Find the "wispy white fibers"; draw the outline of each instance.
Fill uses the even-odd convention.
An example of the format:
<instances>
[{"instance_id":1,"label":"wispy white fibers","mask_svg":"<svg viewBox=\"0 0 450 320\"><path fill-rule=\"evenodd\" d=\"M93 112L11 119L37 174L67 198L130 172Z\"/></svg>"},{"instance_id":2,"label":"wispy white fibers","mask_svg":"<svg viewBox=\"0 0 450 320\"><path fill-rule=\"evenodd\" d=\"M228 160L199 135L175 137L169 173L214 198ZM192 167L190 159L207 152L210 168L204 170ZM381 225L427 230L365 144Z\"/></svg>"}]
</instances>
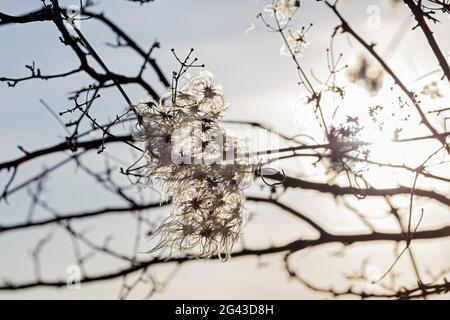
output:
<instances>
[{"instance_id":1,"label":"wispy white fibers","mask_svg":"<svg viewBox=\"0 0 450 320\"><path fill-rule=\"evenodd\" d=\"M147 176L150 183L158 182L166 193L172 196L173 208L168 218L160 225L155 234L159 238L159 242L150 252L165 248L170 248L170 254L177 253L183 254L194 253L203 258L217 255L224 260L228 259L234 245L239 238L245 221L244 212L244 195L243 190L251 181L253 168L250 161L248 149L236 138L229 135L219 122L227 108L221 88L214 84L214 76L208 72L202 72L196 76L185 79L185 83L177 90L170 89L161 99L158 105L152 104L140 104L136 107L139 113L141 125L135 139L144 142L148 165Z\"/></svg>"}]
</instances>

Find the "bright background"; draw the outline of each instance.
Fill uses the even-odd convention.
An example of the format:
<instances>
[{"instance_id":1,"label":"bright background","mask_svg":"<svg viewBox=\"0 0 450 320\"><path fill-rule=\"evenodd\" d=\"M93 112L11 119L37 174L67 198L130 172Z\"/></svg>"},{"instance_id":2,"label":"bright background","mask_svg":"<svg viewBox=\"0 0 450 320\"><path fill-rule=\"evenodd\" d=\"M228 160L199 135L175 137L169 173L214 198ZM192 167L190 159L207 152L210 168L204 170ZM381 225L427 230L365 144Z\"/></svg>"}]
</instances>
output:
<instances>
[{"instance_id":1,"label":"bright background","mask_svg":"<svg viewBox=\"0 0 450 320\"><path fill-rule=\"evenodd\" d=\"M158 39L162 47L153 55L168 76L177 65L170 52L173 47L181 56L193 46L196 55L216 77L223 87L230 107L225 119L260 121L291 135L308 129L308 113L301 108L301 96L294 67L289 58L280 56L281 38L276 34L269 32L258 22L255 30L244 33L265 5L265 1L239 0L159 0L142 6L121 0L101 1L91 10L102 11L145 48ZM290 299L323 297L288 279L279 254L257 258L237 258L225 263L196 261L183 265L162 293L155 294L155 298L193 299L202 298L223 298ZM19 156L18 144L28 150L56 143L64 136L64 131L38 101L42 98L58 112L71 106L67 93L88 83L85 76L77 76L48 82L36 80L20 83L14 89L0 84L0 130L1 160L7 160ZM420 84L413 80L437 67L424 38L418 31L408 32L414 23L407 9L395 9L384 1L349 1L342 1L341 12L367 40L380 43L379 52L384 53L392 40L398 44L390 56L389 63L401 75L407 76L412 89L420 89ZM16 77L29 74L24 66L34 61L43 73L57 73L77 66L73 52L60 43L58 33L52 23L0 27L0 76ZM295 255L295 261L306 278L319 285L341 287L347 283L342 275L358 271L364 259L369 258L372 266L384 271L394 257L391 243L353 244L339 256L341 245L331 245L305 250ZM248 210L252 215L243 237L248 247L257 248L271 243L282 244L300 237L314 237L313 233L299 221L269 205L249 203ZM118 202L72 166L66 166L50 181L45 197L53 206L72 212ZM337 207L332 197L301 190L290 190L281 199L337 233L365 232L364 226L347 210ZM304 1L295 19L298 25L315 24L308 36L310 44L302 60L307 70L314 69L317 75L323 74L329 37L338 20L324 4L313 1ZM0 235L0 277L16 281L32 278L32 264L27 250L52 229L36 228L30 231ZM131 74L140 67L141 60L127 49L110 49L104 42L115 42L115 37L103 26L90 20L81 22L81 30L92 42L111 70ZM0 292L0 298L74 299L117 298L120 283L121 279L84 286L79 290L41 288L15 292ZM92 219L83 224L93 239L100 239L111 233L116 234L110 246L131 253L131 240L134 236L133 220L113 215L107 221ZM45 249L42 256L44 278L64 278L67 266L74 262L70 241L61 230L55 229L53 241ZM432 242L415 242L413 246L423 272L429 269L436 272L450 266L450 238ZM28 195L23 192L9 197L9 205L0 203L1 223L13 222L26 216L29 204ZM107 89L96 106L95 115L104 119L124 110L125 104L115 89ZM449 209L433 205L427 207L427 214L422 224L422 229L450 224ZM14 15L21 14L40 7L40 0L17 1L0 0L0 11ZM340 37L340 50L345 53L344 60L352 65L361 50L355 41ZM60 154L21 168L17 182L62 158ZM414 285L410 264L405 255L395 268L400 282ZM87 264L93 274L104 269L115 270L118 261L99 256ZM381 10L381 29L368 29L368 8L374 5ZM450 44L444 25L433 27L444 52L450 52ZM382 206L375 201L366 200L359 204L374 216L382 216ZM151 273L164 280L174 265L153 267ZM398 231L392 219L378 218L381 231ZM136 101L147 99L141 90L126 86L127 93ZM130 155L121 147L111 147L107 152L126 157ZM85 163L100 167L103 160L92 154ZM149 288L138 287L131 297L141 298ZM293 168L309 178L316 173L307 171L309 167ZM0 172L1 186L10 175ZM161 94L165 89L155 81L155 87ZM62 5L73 5L78 1L61 1ZM399 31L407 34L399 39L395 36ZM154 214L164 214L168 209L160 209ZM444 194L450 191L448 187L438 190ZM247 193L259 193L255 187Z\"/></svg>"}]
</instances>

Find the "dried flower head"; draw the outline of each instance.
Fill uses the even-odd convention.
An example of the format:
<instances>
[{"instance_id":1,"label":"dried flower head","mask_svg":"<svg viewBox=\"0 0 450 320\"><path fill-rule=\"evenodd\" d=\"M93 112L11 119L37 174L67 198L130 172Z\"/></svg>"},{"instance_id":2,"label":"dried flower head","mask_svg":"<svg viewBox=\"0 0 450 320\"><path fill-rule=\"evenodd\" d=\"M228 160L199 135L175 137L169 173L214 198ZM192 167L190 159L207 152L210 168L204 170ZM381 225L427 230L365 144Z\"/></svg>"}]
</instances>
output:
<instances>
[{"instance_id":1,"label":"dried flower head","mask_svg":"<svg viewBox=\"0 0 450 320\"><path fill-rule=\"evenodd\" d=\"M193 251L200 257L205 258L217 255L223 260L228 259L235 243L239 238L245 221L244 212L244 189L250 184L253 170L247 147L238 139L229 135L219 122L227 108L224 99L222 88L214 84L214 76L207 71L186 79L180 90L172 88L164 95L158 105L141 104L137 107L140 117L141 127L135 138L144 142L148 165L146 175L150 183L158 182L166 193L172 196L173 208L170 214L153 235L159 238L159 242L150 252L165 248L170 248L169 258L172 253L184 254Z\"/></svg>"},{"instance_id":2,"label":"dried flower head","mask_svg":"<svg viewBox=\"0 0 450 320\"><path fill-rule=\"evenodd\" d=\"M433 81L424 86L421 92L423 95L427 95L428 96L432 99L436 99L444 97L440 89L439 85L437 81Z\"/></svg>"}]
</instances>

